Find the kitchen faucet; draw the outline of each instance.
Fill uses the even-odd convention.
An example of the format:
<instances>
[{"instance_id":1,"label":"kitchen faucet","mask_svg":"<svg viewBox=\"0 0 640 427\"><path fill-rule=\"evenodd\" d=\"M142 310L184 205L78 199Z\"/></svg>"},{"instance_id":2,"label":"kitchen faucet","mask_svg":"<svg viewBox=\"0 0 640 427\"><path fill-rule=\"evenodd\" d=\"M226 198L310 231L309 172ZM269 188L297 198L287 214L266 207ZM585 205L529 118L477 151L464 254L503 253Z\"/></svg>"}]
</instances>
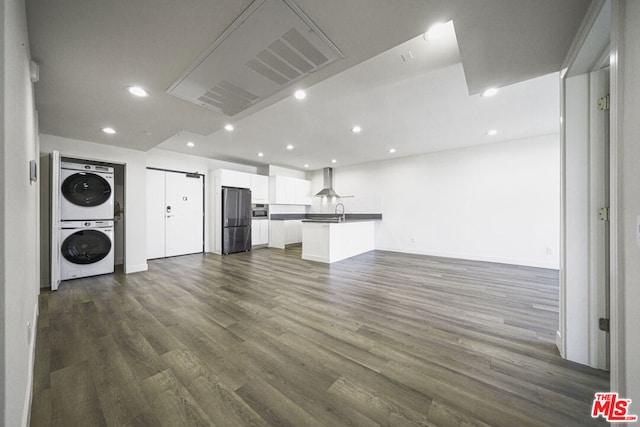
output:
<instances>
[{"instance_id":1,"label":"kitchen faucet","mask_svg":"<svg viewBox=\"0 0 640 427\"><path fill-rule=\"evenodd\" d=\"M344 221L346 220L345 209L344 205L341 203L337 203L335 207L335 209L334 213L337 215L339 214L338 211L338 207L341 206L342 208L341 217L339 217L339 221Z\"/></svg>"}]
</instances>

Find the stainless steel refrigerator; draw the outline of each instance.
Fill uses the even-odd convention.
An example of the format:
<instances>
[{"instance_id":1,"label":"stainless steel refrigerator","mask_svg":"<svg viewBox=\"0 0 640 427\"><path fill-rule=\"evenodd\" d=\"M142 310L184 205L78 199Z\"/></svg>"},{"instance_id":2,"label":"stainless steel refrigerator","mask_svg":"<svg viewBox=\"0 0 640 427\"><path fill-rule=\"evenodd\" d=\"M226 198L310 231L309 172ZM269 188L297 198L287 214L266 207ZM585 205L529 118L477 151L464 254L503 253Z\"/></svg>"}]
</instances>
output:
<instances>
[{"instance_id":1,"label":"stainless steel refrigerator","mask_svg":"<svg viewBox=\"0 0 640 427\"><path fill-rule=\"evenodd\" d=\"M222 254L251 251L251 222L252 218L251 195L251 191L247 189L224 187L222 189Z\"/></svg>"}]
</instances>

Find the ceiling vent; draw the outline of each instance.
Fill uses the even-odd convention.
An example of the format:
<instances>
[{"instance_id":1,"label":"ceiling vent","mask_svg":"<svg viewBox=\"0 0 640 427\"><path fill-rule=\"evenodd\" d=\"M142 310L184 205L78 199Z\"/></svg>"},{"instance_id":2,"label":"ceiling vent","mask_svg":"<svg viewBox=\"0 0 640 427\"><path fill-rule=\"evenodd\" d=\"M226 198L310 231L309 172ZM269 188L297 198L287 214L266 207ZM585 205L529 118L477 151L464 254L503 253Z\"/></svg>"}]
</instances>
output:
<instances>
[{"instance_id":1,"label":"ceiling vent","mask_svg":"<svg viewBox=\"0 0 640 427\"><path fill-rule=\"evenodd\" d=\"M204 54L168 89L168 93L187 101L233 116L284 88L340 58L344 57L338 49L292 0L255 0L222 34Z\"/></svg>"}]
</instances>

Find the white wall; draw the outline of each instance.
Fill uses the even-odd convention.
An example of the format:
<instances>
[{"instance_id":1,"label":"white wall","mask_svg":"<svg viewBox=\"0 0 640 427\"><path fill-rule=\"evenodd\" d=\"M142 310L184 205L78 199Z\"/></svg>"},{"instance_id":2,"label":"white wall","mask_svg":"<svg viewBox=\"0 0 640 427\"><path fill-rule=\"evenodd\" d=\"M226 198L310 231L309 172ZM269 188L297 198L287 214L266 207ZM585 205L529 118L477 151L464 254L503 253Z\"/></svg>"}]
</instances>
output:
<instances>
[{"instance_id":1,"label":"white wall","mask_svg":"<svg viewBox=\"0 0 640 427\"><path fill-rule=\"evenodd\" d=\"M383 219L376 228L376 249L553 268L558 268L559 228L559 136L554 134L532 138L422 155L334 169L334 188L339 194L353 195L371 205L378 203L383 206ZM312 177L312 193L322 188L322 172L317 170ZM346 206L350 199L344 199Z\"/></svg>"},{"instance_id":2,"label":"white wall","mask_svg":"<svg viewBox=\"0 0 640 427\"><path fill-rule=\"evenodd\" d=\"M0 216L2 220L0 265L2 302L1 325L2 331L2 391L0 424L7 426L27 426L32 386L33 360L33 351L35 347L35 323L37 319L37 305L39 274L39 225L38 183L31 183L29 177L29 160L38 160L38 143L36 135L33 93L29 70L30 58L24 0L7 0L2 3L2 72L3 76L2 83L2 151L0 171L2 192Z\"/></svg>"}]
</instances>

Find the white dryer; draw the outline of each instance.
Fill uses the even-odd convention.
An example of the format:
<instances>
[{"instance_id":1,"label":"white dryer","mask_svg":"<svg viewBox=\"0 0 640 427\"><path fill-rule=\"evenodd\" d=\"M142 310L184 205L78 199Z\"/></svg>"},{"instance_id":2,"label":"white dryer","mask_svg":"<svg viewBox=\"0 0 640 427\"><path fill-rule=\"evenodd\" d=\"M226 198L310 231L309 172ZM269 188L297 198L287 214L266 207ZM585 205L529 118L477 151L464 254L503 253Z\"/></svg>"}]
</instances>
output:
<instances>
[{"instance_id":1,"label":"white dryer","mask_svg":"<svg viewBox=\"0 0 640 427\"><path fill-rule=\"evenodd\" d=\"M112 167L76 163L62 162L60 172L60 217L62 221L75 220L101 220L114 219L114 171Z\"/></svg>"},{"instance_id":2,"label":"white dryer","mask_svg":"<svg viewBox=\"0 0 640 427\"><path fill-rule=\"evenodd\" d=\"M114 271L114 223L111 219L106 221L64 221L60 223L60 279L64 280L111 273Z\"/></svg>"}]
</instances>

